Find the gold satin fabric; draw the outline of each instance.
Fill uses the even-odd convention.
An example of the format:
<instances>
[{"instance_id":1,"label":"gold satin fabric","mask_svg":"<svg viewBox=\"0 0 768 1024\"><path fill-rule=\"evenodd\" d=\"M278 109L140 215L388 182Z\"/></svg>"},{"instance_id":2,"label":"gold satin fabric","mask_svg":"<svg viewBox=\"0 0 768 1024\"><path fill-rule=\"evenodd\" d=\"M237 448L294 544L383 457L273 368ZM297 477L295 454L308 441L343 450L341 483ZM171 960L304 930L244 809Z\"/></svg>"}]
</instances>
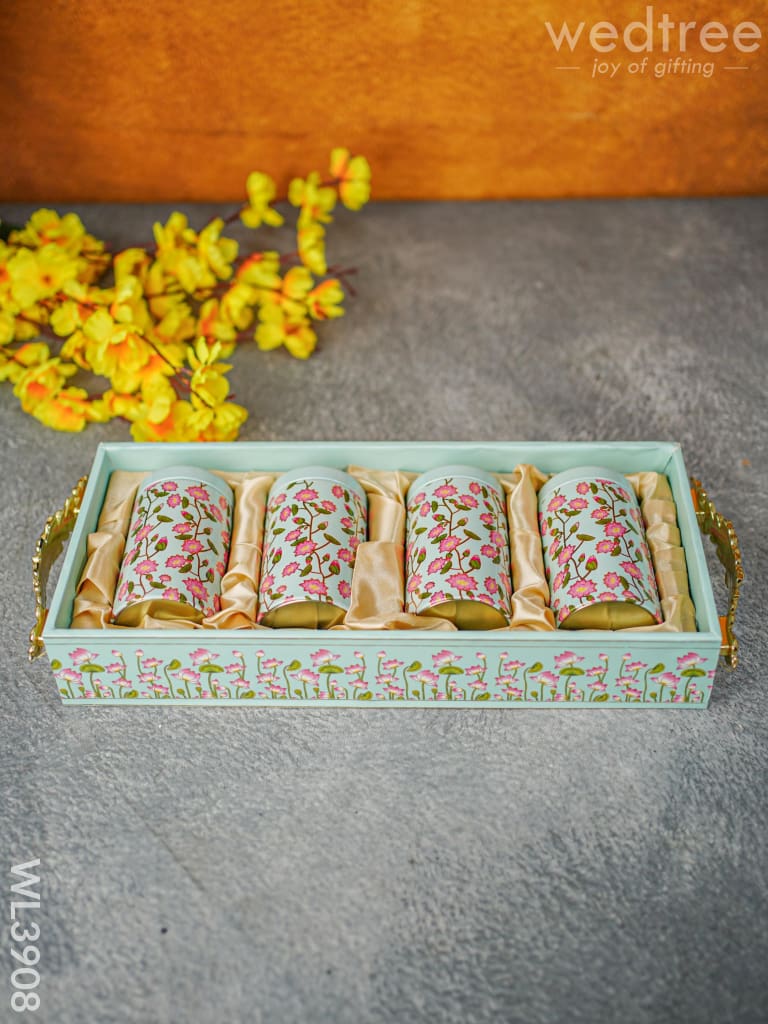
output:
<instances>
[{"instance_id":1,"label":"gold satin fabric","mask_svg":"<svg viewBox=\"0 0 768 1024\"><path fill-rule=\"evenodd\" d=\"M368 540L359 546L354 570L350 607L343 620L330 629L357 629L454 631L466 621L463 608L446 609L453 618L404 613L405 495L416 473L373 470L352 466L346 470L360 482L368 495ZM158 618L167 613L155 601L137 624L144 629L180 628L197 629L269 629L255 624L266 499L277 473L219 473L235 493L235 507L228 569L222 580L221 611L198 624L181 618ZM538 491L548 477L532 465L519 465L512 473L496 475L506 495L513 574L512 618L509 625L487 631L526 630L554 631L555 627L549 600L538 521ZM122 628L111 623L111 606L136 493L146 473L115 471L111 476L96 531L88 537L86 563L76 594L71 628ZM626 477L638 494L659 589L664 623L630 628L625 631L695 631L695 611L689 592L686 566L670 486L663 474L643 472Z\"/></svg>"},{"instance_id":2,"label":"gold satin fabric","mask_svg":"<svg viewBox=\"0 0 768 1024\"><path fill-rule=\"evenodd\" d=\"M275 608L262 619L260 628L294 628L320 630L332 628L344 620L344 609L332 603L309 600L291 602Z\"/></svg>"},{"instance_id":3,"label":"gold satin fabric","mask_svg":"<svg viewBox=\"0 0 768 1024\"><path fill-rule=\"evenodd\" d=\"M506 495L513 578L512 617L508 629L519 629L549 631L556 629L554 614L549 607L549 588L546 580L541 539L538 522L538 491L549 477L533 466L522 464L511 473L499 475L498 478Z\"/></svg>"},{"instance_id":4,"label":"gold satin fabric","mask_svg":"<svg viewBox=\"0 0 768 1024\"><path fill-rule=\"evenodd\" d=\"M676 508L667 476L653 472L642 472L626 475L639 499L658 587L664 622L645 627L638 627L631 631L696 631L695 609L690 593L685 555L677 522Z\"/></svg>"},{"instance_id":5,"label":"gold satin fabric","mask_svg":"<svg viewBox=\"0 0 768 1024\"><path fill-rule=\"evenodd\" d=\"M411 482L418 474L399 471L382 471L350 466L347 470L365 489L368 500L368 540L358 547L352 583L350 606L343 623L333 629L392 629L455 630L454 624L440 617L418 616L404 611L405 582L404 577L404 557L406 516L405 497Z\"/></svg>"}]
</instances>

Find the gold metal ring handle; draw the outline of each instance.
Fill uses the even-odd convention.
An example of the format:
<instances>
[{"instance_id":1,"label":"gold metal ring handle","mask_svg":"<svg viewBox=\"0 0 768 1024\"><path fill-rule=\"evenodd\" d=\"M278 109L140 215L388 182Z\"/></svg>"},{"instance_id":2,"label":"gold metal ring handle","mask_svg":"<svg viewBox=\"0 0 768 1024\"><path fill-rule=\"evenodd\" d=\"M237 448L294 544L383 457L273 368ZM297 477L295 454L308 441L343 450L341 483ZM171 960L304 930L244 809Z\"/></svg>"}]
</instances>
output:
<instances>
[{"instance_id":1,"label":"gold metal ring handle","mask_svg":"<svg viewBox=\"0 0 768 1024\"><path fill-rule=\"evenodd\" d=\"M45 652L42 634L48 614L46 590L51 569L72 531L80 508L88 479L85 475L78 482L60 509L48 517L35 549L32 562L32 579L35 598L36 621L30 632L29 659L31 662Z\"/></svg>"},{"instance_id":2,"label":"gold metal ring handle","mask_svg":"<svg viewBox=\"0 0 768 1024\"><path fill-rule=\"evenodd\" d=\"M704 536L709 536L716 549L717 555L725 570L725 581L730 593L728 615L720 616L722 639L720 654L732 669L738 665L738 640L735 634L735 617L739 601L740 587L744 578L744 574L739 543L732 522L719 513L699 480L691 477L691 492L700 528Z\"/></svg>"}]
</instances>

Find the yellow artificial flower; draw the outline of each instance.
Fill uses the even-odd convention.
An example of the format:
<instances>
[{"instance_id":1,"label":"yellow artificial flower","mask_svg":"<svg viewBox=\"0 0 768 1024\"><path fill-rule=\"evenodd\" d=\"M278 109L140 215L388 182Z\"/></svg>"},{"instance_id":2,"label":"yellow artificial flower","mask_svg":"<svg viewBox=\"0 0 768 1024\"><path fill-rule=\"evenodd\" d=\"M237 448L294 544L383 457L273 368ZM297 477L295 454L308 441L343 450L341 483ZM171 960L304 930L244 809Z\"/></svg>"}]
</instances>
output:
<instances>
[{"instance_id":1,"label":"yellow artificial flower","mask_svg":"<svg viewBox=\"0 0 768 1024\"><path fill-rule=\"evenodd\" d=\"M288 197L292 205L301 208L298 224L302 228L314 222L329 223L334 219L329 215L336 205L336 188L320 185L320 175L316 172L311 172L306 179L297 178L292 180L289 186Z\"/></svg>"},{"instance_id":2,"label":"yellow artificial flower","mask_svg":"<svg viewBox=\"0 0 768 1024\"><path fill-rule=\"evenodd\" d=\"M231 402L225 402L213 408L203 406L198 408L189 401L176 398L169 404L167 414L159 419L162 408L158 406L142 405L132 424L131 433L136 441L231 441L236 439L241 425L247 418L248 413L243 407Z\"/></svg>"},{"instance_id":3,"label":"yellow artificial flower","mask_svg":"<svg viewBox=\"0 0 768 1024\"><path fill-rule=\"evenodd\" d=\"M216 362L222 351L219 342L209 346L204 338L199 338L189 351L188 360L193 372L190 380L191 402L197 409L201 406L214 407L226 401L230 390L229 383L223 375L231 369L231 364Z\"/></svg>"},{"instance_id":4,"label":"yellow artificial flower","mask_svg":"<svg viewBox=\"0 0 768 1024\"><path fill-rule=\"evenodd\" d=\"M156 222L153 228L156 241L156 263L160 265L163 275L179 283L184 290L191 294L202 288L212 288L218 280L198 253L198 234L188 226L186 215L176 212L169 217L165 225ZM150 281L154 283L150 272Z\"/></svg>"},{"instance_id":5,"label":"yellow artificial flower","mask_svg":"<svg viewBox=\"0 0 768 1024\"><path fill-rule=\"evenodd\" d=\"M146 283L145 278L152 261L146 250L136 247L132 247L121 251L114 256L112 262L115 283L119 284L126 276L138 277L144 287Z\"/></svg>"},{"instance_id":6,"label":"yellow artificial flower","mask_svg":"<svg viewBox=\"0 0 768 1024\"><path fill-rule=\"evenodd\" d=\"M221 350L218 344L209 345L205 338L199 337L194 344L189 350L189 364L195 370L201 367L211 366L215 365Z\"/></svg>"},{"instance_id":7,"label":"yellow artificial flower","mask_svg":"<svg viewBox=\"0 0 768 1024\"><path fill-rule=\"evenodd\" d=\"M119 417L132 421L138 414L142 401L140 394L124 394L108 389L102 396L101 400L110 418Z\"/></svg>"},{"instance_id":8,"label":"yellow artificial flower","mask_svg":"<svg viewBox=\"0 0 768 1024\"><path fill-rule=\"evenodd\" d=\"M269 351L282 345L296 358L307 359L314 350L317 342L316 334L305 317L291 318L281 305L267 305L260 310L261 321L255 332L255 339L260 349Z\"/></svg>"},{"instance_id":9,"label":"yellow artificial flower","mask_svg":"<svg viewBox=\"0 0 768 1024\"><path fill-rule=\"evenodd\" d=\"M235 327L229 319L223 315L220 299L210 299L203 303L200 309L195 332L197 336L216 341L221 345L222 355L228 357L234 349L234 344L237 332Z\"/></svg>"},{"instance_id":10,"label":"yellow artificial flower","mask_svg":"<svg viewBox=\"0 0 768 1024\"><path fill-rule=\"evenodd\" d=\"M275 251L256 252L245 260L237 270L237 283L247 285L252 291L251 305L255 306L269 298L271 293L280 287L281 282L280 271L280 255ZM239 329L245 329L247 324Z\"/></svg>"},{"instance_id":11,"label":"yellow artificial flower","mask_svg":"<svg viewBox=\"0 0 768 1024\"><path fill-rule=\"evenodd\" d=\"M187 427L195 432L191 440L211 442L222 441L232 441L236 439L240 428L248 416L247 410L238 404L231 402L225 402L213 408L197 408L188 422Z\"/></svg>"},{"instance_id":12,"label":"yellow artificial flower","mask_svg":"<svg viewBox=\"0 0 768 1024\"><path fill-rule=\"evenodd\" d=\"M199 440L198 432L194 424L194 408L190 401L180 399L167 379L160 377L155 377L144 381L141 390L141 394L136 403L126 409L127 416L132 422L131 433L136 441L190 441ZM127 396L120 396L122 403Z\"/></svg>"},{"instance_id":13,"label":"yellow artificial flower","mask_svg":"<svg viewBox=\"0 0 768 1024\"><path fill-rule=\"evenodd\" d=\"M82 369L88 371L92 369L86 351L89 342L85 335L81 329L77 329L65 340L60 351L61 356L66 359L70 360Z\"/></svg>"},{"instance_id":14,"label":"yellow artificial flower","mask_svg":"<svg viewBox=\"0 0 768 1024\"><path fill-rule=\"evenodd\" d=\"M198 333L196 329L196 322L189 305L185 301L171 306L160 320L155 324L152 334L158 341L164 351L169 343L178 343L173 347L178 350L178 344L188 341Z\"/></svg>"},{"instance_id":15,"label":"yellow artificial flower","mask_svg":"<svg viewBox=\"0 0 768 1024\"><path fill-rule=\"evenodd\" d=\"M191 245L195 245L197 241L197 235L189 226L187 216L177 211L172 213L164 225L157 221L153 226L153 233L156 244L156 249L159 254L181 248L187 248Z\"/></svg>"},{"instance_id":16,"label":"yellow artificial flower","mask_svg":"<svg viewBox=\"0 0 768 1024\"><path fill-rule=\"evenodd\" d=\"M305 316L307 311L306 300L314 282L312 275L306 267L298 266L290 269L279 282L279 286L269 293L268 300L283 306L288 316L293 318Z\"/></svg>"},{"instance_id":17,"label":"yellow artificial flower","mask_svg":"<svg viewBox=\"0 0 768 1024\"><path fill-rule=\"evenodd\" d=\"M16 320L12 313L8 311L0 309L0 345L6 345L13 341L15 336L15 330Z\"/></svg>"},{"instance_id":18,"label":"yellow artificial flower","mask_svg":"<svg viewBox=\"0 0 768 1024\"><path fill-rule=\"evenodd\" d=\"M71 254L77 254L81 251L83 240L86 234L85 229L79 217L74 213L69 213L62 217L55 211L43 208L34 212L23 229L11 231L9 239L12 243L32 248L39 248L53 243Z\"/></svg>"},{"instance_id":19,"label":"yellow artificial flower","mask_svg":"<svg viewBox=\"0 0 768 1024\"><path fill-rule=\"evenodd\" d=\"M78 270L77 259L55 245L50 244L36 250L21 248L8 260L7 269L11 279L11 295L19 310L27 310L39 301L56 295L66 283L76 279Z\"/></svg>"},{"instance_id":20,"label":"yellow artificial flower","mask_svg":"<svg viewBox=\"0 0 768 1024\"><path fill-rule=\"evenodd\" d=\"M156 378L172 378L180 371L184 364L188 348L186 344L162 345L162 349L152 350L148 361L141 371L141 387L143 388Z\"/></svg>"},{"instance_id":21,"label":"yellow artificial flower","mask_svg":"<svg viewBox=\"0 0 768 1024\"><path fill-rule=\"evenodd\" d=\"M66 387L36 405L32 413L41 423L53 429L68 432L80 432L88 422L105 422L111 417L107 406L100 399L90 401L86 389L75 387Z\"/></svg>"},{"instance_id":22,"label":"yellow artificial flower","mask_svg":"<svg viewBox=\"0 0 768 1024\"><path fill-rule=\"evenodd\" d=\"M35 362L20 374L14 385L14 393L21 403L23 411L34 414L35 408L39 403L49 399L59 392L64 387L67 378L77 372L77 368L71 364L62 363L60 357L54 357Z\"/></svg>"},{"instance_id":23,"label":"yellow artificial flower","mask_svg":"<svg viewBox=\"0 0 768 1024\"><path fill-rule=\"evenodd\" d=\"M272 179L266 174L259 172L253 172L247 177L246 188L248 196L248 205L240 214L242 222L248 227L257 228L263 223L272 226L280 226L283 222L283 216L269 206L276 195L276 188Z\"/></svg>"},{"instance_id":24,"label":"yellow artificial flower","mask_svg":"<svg viewBox=\"0 0 768 1024\"><path fill-rule=\"evenodd\" d=\"M224 226L224 221L220 218L216 218L204 227L198 237L197 249L200 259L215 275L219 280L228 280L232 274L232 264L238 256L239 244L233 239L221 237L221 232Z\"/></svg>"},{"instance_id":25,"label":"yellow artificial flower","mask_svg":"<svg viewBox=\"0 0 768 1024\"><path fill-rule=\"evenodd\" d=\"M91 288L79 281L68 281L61 290L66 294L67 298L62 298L50 314L50 327L61 337L67 337L80 328L92 314L97 305L107 305L113 298L113 290L102 290Z\"/></svg>"},{"instance_id":26,"label":"yellow artificial flower","mask_svg":"<svg viewBox=\"0 0 768 1024\"><path fill-rule=\"evenodd\" d=\"M4 241L0 239L0 308L11 306L11 294L12 280L8 268L8 263L17 250L13 247L7 245Z\"/></svg>"},{"instance_id":27,"label":"yellow artificial flower","mask_svg":"<svg viewBox=\"0 0 768 1024\"><path fill-rule=\"evenodd\" d=\"M154 260L149 267L143 279L146 298L153 316L161 320L172 307L187 300L187 294L176 279L167 276L162 263Z\"/></svg>"},{"instance_id":28,"label":"yellow artificial flower","mask_svg":"<svg viewBox=\"0 0 768 1024\"><path fill-rule=\"evenodd\" d=\"M19 349L0 351L0 380L8 380L15 383L29 367L39 365L47 361L50 356L50 350L48 345L42 342L32 342L22 345Z\"/></svg>"},{"instance_id":29,"label":"yellow artificial flower","mask_svg":"<svg viewBox=\"0 0 768 1024\"><path fill-rule=\"evenodd\" d=\"M253 307L258 300L259 296L258 290L243 282L238 281L223 294L220 305L221 316L238 331L247 329L253 321Z\"/></svg>"},{"instance_id":30,"label":"yellow artificial flower","mask_svg":"<svg viewBox=\"0 0 768 1024\"><path fill-rule=\"evenodd\" d=\"M142 333L148 332L152 326L152 320L144 294L142 285L138 278L127 274L114 289L113 300L109 307L109 312L115 322Z\"/></svg>"},{"instance_id":31,"label":"yellow artificial flower","mask_svg":"<svg viewBox=\"0 0 768 1024\"><path fill-rule=\"evenodd\" d=\"M171 414L178 397L171 383L166 377L158 374L144 378L140 393L147 420L154 423L159 423L163 421Z\"/></svg>"},{"instance_id":32,"label":"yellow artificial flower","mask_svg":"<svg viewBox=\"0 0 768 1024\"><path fill-rule=\"evenodd\" d=\"M352 210L358 210L369 200L370 194L371 170L368 162L364 156L351 157L349 150L342 148L337 148L332 151L330 161L330 174L339 181L339 195L344 206Z\"/></svg>"},{"instance_id":33,"label":"yellow artificial flower","mask_svg":"<svg viewBox=\"0 0 768 1024\"><path fill-rule=\"evenodd\" d=\"M255 252L245 260L238 269L237 274L238 280L259 289L271 290L279 285L280 256L277 252L271 251Z\"/></svg>"},{"instance_id":34,"label":"yellow artificial flower","mask_svg":"<svg viewBox=\"0 0 768 1024\"><path fill-rule=\"evenodd\" d=\"M103 251L102 244L87 234L78 264L78 276L81 281L91 285L100 279L110 265L110 254ZM89 238L94 244L94 248L90 248L88 242Z\"/></svg>"},{"instance_id":35,"label":"yellow artificial flower","mask_svg":"<svg viewBox=\"0 0 768 1024\"><path fill-rule=\"evenodd\" d=\"M323 276L327 271L324 240L325 234L324 228L319 223L312 223L298 229L297 234L298 251L303 264L317 276Z\"/></svg>"},{"instance_id":36,"label":"yellow artificial flower","mask_svg":"<svg viewBox=\"0 0 768 1024\"><path fill-rule=\"evenodd\" d=\"M85 357L93 372L109 378L114 388L119 392L132 393L140 387L143 373L149 362L153 350L145 338L131 325L118 324L106 310L102 309L92 314L84 326L84 333L86 338Z\"/></svg>"},{"instance_id":37,"label":"yellow artificial flower","mask_svg":"<svg viewBox=\"0 0 768 1024\"><path fill-rule=\"evenodd\" d=\"M308 295L306 301L310 315L313 319L322 320L344 316L344 310L341 305L344 298L344 292L339 281L335 278L320 282Z\"/></svg>"},{"instance_id":38,"label":"yellow artificial flower","mask_svg":"<svg viewBox=\"0 0 768 1024\"><path fill-rule=\"evenodd\" d=\"M192 295L199 291L212 288L216 284L216 279L198 257L183 249L179 249L167 253L158 259L166 276L177 282L185 292Z\"/></svg>"},{"instance_id":39,"label":"yellow artificial flower","mask_svg":"<svg viewBox=\"0 0 768 1024\"><path fill-rule=\"evenodd\" d=\"M69 213L62 217L55 211L47 209L39 209L32 215L23 229L11 232L9 242L37 250L50 244L56 246L71 256L82 257L78 262L79 275L83 281L89 282L97 279L109 263L109 256L104 251L104 244L87 233L79 217L73 213Z\"/></svg>"},{"instance_id":40,"label":"yellow artificial flower","mask_svg":"<svg viewBox=\"0 0 768 1024\"><path fill-rule=\"evenodd\" d=\"M193 412L190 403L176 398L172 403L166 416L161 419L152 419L152 408L144 404L140 408L132 423L131 430L132 437L138 442L188 441L196 439L189 427L189 422Z\"/></svg>"}]
</instances>

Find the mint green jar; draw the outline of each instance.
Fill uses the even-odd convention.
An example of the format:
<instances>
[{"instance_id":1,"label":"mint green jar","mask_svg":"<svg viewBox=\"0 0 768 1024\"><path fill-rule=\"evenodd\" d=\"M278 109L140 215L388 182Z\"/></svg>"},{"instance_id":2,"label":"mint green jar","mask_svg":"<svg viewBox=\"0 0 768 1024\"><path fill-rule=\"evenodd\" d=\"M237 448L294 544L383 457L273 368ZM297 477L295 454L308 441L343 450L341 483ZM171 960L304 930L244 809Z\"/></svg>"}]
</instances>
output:
<instances>
[{"instance_id":1,"label":"mint green jar","mask_svg":"<svg viewBox=\"0 0 768 1024\"><path fill-rule=\"evenodd\" d=\"M539 491L539 518L546 574L550 589L550 601L559 629L603 628L612 629L652 625L661 622L662 615L654 572L640 509L632 487L623 475L602 467L586 466L567 470L550 478Z\"/></svg>"},{"instance_id":2,"label":"mint green jar","mask_svg":"<svg viewBox=\"0 0 768 1024\"><path fill-rule=\"evenodd\" d=\"M221 478L204 469L180 465L154 472L141 483L137 494L113 604L114 621L120 625L137 625L147 614L159 619L180 618L199 622L218 611L222 579L227 567L234 493Z\"/></svg>"},{"instance_id":3,"label":"mint green jar","mask_svg":"<svg viewBox=\"0 0 768 1024\"><path fill-rule=\"evenodd\" d=\"M462 629L486 629L502 627L510 621L512 592L508 527L503 490L496 478L482 470L462 465L448 465L422 474L410 486L407 497L407 512L405 566L405 610L416 614L446 618Z\"/></svg>"},{"instance_id":4,"label":"mint green jar","mask_svg":"<svg viewBox=\"0 0 768 1024\"><path fill-rule=\"evenodd\" d=\"M367 538L367 499L362 486L347 473L334 468L310 466L283 474L273 484L268 499L259 590L258 623L271 627L326 628L341 621L349 608L357 546Z\"/></svg>"}]
</instances>

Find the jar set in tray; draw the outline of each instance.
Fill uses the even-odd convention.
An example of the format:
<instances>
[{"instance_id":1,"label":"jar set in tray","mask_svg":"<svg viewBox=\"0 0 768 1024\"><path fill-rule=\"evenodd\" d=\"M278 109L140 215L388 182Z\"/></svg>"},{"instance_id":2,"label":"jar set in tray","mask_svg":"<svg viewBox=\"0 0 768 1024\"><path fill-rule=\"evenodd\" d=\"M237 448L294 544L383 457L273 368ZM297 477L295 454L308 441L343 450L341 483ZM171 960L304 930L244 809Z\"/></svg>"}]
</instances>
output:
<instances>
[{"instance_id":1,"label":"jar set in tray","mask_svg":"<svg viewBox=\"0 0 768 1024\"><path fill-rule=\"evenodd\" d=\"M562 629L612 629L653 625L662 621L659 596L638 502L628 479L610 469L589 466L566 470L550 478L537 493L543 562L556 626ZM419 616L447 619L462 631L504 628L512 616L513 572L504 488L496 477L481 469L458 465L429 470L413 481L407 493L403 585L403 611ZM113 621L120 626L137 626L148 616L158 619L188 619L198 623L220 610L221 581L226 572L235 510L232 490L218 475L186 465L155 472L139 486L113 603ZM355 477L333 467L307 467L278 476L269 492L263 529L260 563L257 626L323 629L342 624L355 599L354 572L357 550L368 538L368 504L365 490Z\"/></svg>"}]
</instances>

